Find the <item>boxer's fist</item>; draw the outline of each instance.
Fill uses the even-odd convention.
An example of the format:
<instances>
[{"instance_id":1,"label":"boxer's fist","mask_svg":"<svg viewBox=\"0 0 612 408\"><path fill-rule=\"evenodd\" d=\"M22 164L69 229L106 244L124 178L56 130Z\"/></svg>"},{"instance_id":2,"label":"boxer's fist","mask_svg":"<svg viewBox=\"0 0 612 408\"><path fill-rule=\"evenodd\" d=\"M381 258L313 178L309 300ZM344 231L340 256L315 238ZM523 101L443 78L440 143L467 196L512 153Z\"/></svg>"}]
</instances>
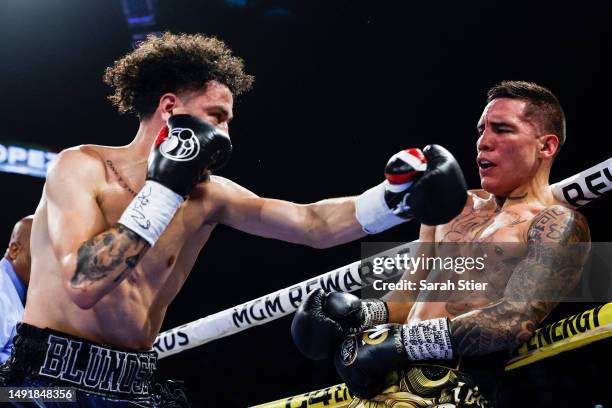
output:
<instances>
[{"instance_id":1,"label":"boxer's fist","mask_svg":"<svg viewBox=\"0 0 612 408\"><path fill-rule=\"evenodd\" d=\"M389 160L385 168L385 177L387 181L384 196L386 204L392 213L406 219L411 219L413 216L407 203L413 183L427 170L427 161L422 151L417 148L410 148L401 151L392 156Z\"/></svg>"},{"instance_id":2,"label":"boxer's fist","mask_svg":"<svg viewBox=\"0 0 612 408\"><path fill-rule=\"evenodd\" d=\"M385 200L395 214L405 218L415 218L421 223L427 225L437 225L447 223L460 213L465 205L467 198L467 187L462 171L457 162L450 152L441 146L433 144L426 147L423 151L423 157L427 167L423 170L404 161L399 158L393 162L389 162L385 174L390 186L385 193ZM415 170L410 171L411 166ZM398 172L402 176L398 178Z\"/></svg>"},{"instance_id":3,"label":"boxer's fist","mask_svg":"<svg viewBox=\"0 0 612 408\"><path fill-rule=\"evenodd\" d=\"M459 214L463 208L467 199L467 188L461 169L452 155L440 145L429 145L423 151L413 148L399 152L390 159L385 169L386 181L362 194L355 200L356 217L366 233L378 233L413 218L426 225L436 225L446 223Z\"/></svg>"},{"instance_id":4,"label":"boxer's fist","mask_svg":"<svg viewBox=\"0 0 612 408\"><path fill-rule=\"evenodd\" d=\"M340 323L326 314L324 310L324 306L328 295L322 289L317 289L309 294L306 298L300 305L294 316L291 327L291 331L294 343L302 354L307 357L314 360L321 360L330 357L343 336L344 330ZM360 310L357 306L347 304L348 309L353 309Z\"/></svg>"},{"instance_id":5,"label":"boxer's fist","mask_svg":"<svg viewBox=\"0 0 612 408\"><path fill-rule=\"evenodd\" d=\"M321 360L331 356L342 339L346 334L356 332L380 323L386 323L388 316L386 305L381 300L371 300L363 301L355 296L347 293L337 292L326 293L321 289L317 289L309 294L295 313L291 328L292 335L297 348L307 357L314 360Z\"/></svg>"},{"instance_id":6,"label":"boxer's fist","mask_svg":"<svg viewBox=\"0 0 612 408\"><path fill-rule=\"evenodd\" d=\"M161 131L149 156L147 178L143 187L122 214L118 222L137 234L153 246L168 226L184 199L198 182L200 182L207 169L212 170L223 164L228 158L231 151L231 144L229 136L203 121L190 115L175 115L169 119L167 125Z\"/></svg>"},{"instance_id":7,"label":"boxer's fist","mask_svg":"<svg viewBox=\"0 0 612 408\"><path fill-rule=\"evenodd\" d=\"M445 318L436 318L428 320L416 321L404 325L394 324L380 325L360 333L344 338L335 357L335 364L337 372L347 385L352 394L362 398L370 398L380 393L390 385L389 379L393 377L395 372L409 366L412 361L437 360L452 360L454 355L449 320Z\"/></svg>"},{"instance_id":8,"label":"boxer's fist","mask_svg":"<svg viewBox=\"0 0 612 408\"><path fill-rule=\"evenodd\" d=\"M232 148L229 136L211 125L193 116L182 114L172 116L168 121L167 126L162 129L155 143L154 149L149 158L147 180L153 180L167 187L181 196L186 196L202 178L206 170L215 170L225 163L229 157Z\"/></svg>"},{"instance_id":9,"label":"boxer's fist","mask_svg":"<svg viewBox=\"0 0 612 408\"><path fill-rule=\"evenodd\" d=\"M402 325L389 324L375 327L358 334L346 337L342 342L334 357L336 370L353 395L362 398L371 398L379 394L392 383L396 371L406 367L410 363L403 345L402 330Z\"/></svg>"}]
</instances>

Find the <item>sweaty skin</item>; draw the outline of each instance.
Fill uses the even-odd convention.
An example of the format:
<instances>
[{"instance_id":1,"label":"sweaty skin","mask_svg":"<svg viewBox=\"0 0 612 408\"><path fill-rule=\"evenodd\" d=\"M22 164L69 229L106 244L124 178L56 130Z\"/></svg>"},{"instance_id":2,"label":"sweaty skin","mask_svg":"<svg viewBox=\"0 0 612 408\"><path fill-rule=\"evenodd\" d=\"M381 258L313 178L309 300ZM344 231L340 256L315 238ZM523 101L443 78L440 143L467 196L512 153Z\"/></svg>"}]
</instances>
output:
<instances>
[{"instance_id":1,"label":"sweaty skin","mask_svg":"<svg viewBox=\"0 0 612 408\"><path fill-rule=\"evenodd\" d=\"M197 185L179 209L165 231L153 247L133 232L117 223L122 213L145 183L148 156L158 132L172 114L187 113L198 117L227 132L232 115L233 99L228 87L212 81L203 91L185 95L166 94L161 98L159 107L152 117L142 122L133 142L123 147L85 145L63 151L50 170L35 216L31 237L32 269L24 322L42 328L46 327L108 345L126 349L150 349L161 327L168 306L180 290L215 226L220 223L257 235L322 248L345 243L365 235L354 217L354 198L336 198L305 205L259 197L229 180L215 176Z\"/></svg>"},{"instance_id":2,"label":"sweaty skin","mask_svg":"<svg viewBox=\"0 0 612 408\"><path fill-rule=\"evenodd\" d=\"M482 191L470 192L468 203L461 215L448 224L432 229L435 255L443 257L461 255L453 252L460 246L452 246L448 252L442 244L450 242L480 243L487 256L484 270L461 274L463 279L472 278L479 282L487 282L486 290L453 291L444 302L433 292L421 292L406 321L422 320L444 316L450 318L454 346L460 355L478 355L515 347L529 339L537 327L557 304L559 299L577 284L583 263L588 251L588 245L570 245L588 242L589 236L587 223L583 216L574 211L557 204L546 206L525 202L525 198L509 203L500 209L493 196L483 200L489 193ZM426 280L435 282L437 275L430 272ZM434 297L436 301L429 301L429 297Z\"/></svg>"},{"instance_id":3,"label":"sweaty skin","mask_svg":"<svg viewBox=\"0 0 612 408\"><path fill-rule=\"evenodd\" d=\"M424 255L444 257L462 255L457 252L469 248L467 244L449 246L444 243L479 243L487 256L484 270L465 273L460 277L488 283L485 290L447 292L443 300L439 293L423 291L417 295L403 291L392 292L386 298L392 322L403 323L442 317L451 319L452 342L458 355L481 355L504 349L512 349L529 339L537 327L557 304L562 297L574 288L580 278L582 266L588 257L590 237L586 219L579 213L563 206L552 195L548 182L550 167L556 148L554 136L542 135L524 114L525 101L501 98L488 104L479 122L478 157L495 163L494 167L480 168L481 183L484 189L470 191L462 213L447 224L434 227L421 226L419 241L426 243L421 248ZM441 282L449 278L436 271L421 270L407 279L414 280L425 279L429 282ZM470 256L481 256L485 254L471 252Z\"/></svg>"}]
</instances>

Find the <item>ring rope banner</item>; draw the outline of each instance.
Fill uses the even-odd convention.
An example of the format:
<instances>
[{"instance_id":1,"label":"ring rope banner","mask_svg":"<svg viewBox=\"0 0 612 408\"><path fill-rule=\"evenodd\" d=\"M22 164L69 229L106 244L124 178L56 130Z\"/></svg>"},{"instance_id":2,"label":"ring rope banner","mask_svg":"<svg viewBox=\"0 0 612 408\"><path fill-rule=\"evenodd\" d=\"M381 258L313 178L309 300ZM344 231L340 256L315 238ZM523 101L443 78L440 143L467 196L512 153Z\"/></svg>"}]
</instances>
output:
<instances>
[{"instance_id":1,"label":"ring rope banner","mask_svg":"<svg viewBox=\"0 0 612 408\"><path fill-rule=\"evenodd\" d=\"M356 290L362 287L359 271L362 262L357 261L292 286L227 309L161 333L157 338L154 344L154 349L158 354L158 358L163 358L223 337L229 336L255 326L262 325L294 312L299 306L303 297L308 293L318 288L328 291L341 291L348 292Z\"/></svg>"},{"instance_id":2,"label":"ring rope banner","mask_svg":"<svg viewBox=\"0 0 612 408\"><path fill-rule=\"evenodd\" d=\"M348 407L353 398L345 384L343 383L322 389L266 403L259 405L253 406L250 408L324 408L343 408Z\"/></svg>"},{"instance_id":3,"label":"ring rope banner","mask_svg":"<svg viewBox=\"0 0 612 408\"><path fill-rule=\"evenodd\" d=\"M533 337L515 351L515 355L505 367L505 371L516 369L556 355L563 352L579 348L589 344L612 336L612 303L606 304L565 318L536 330ZM259 405L251 408L306 408L313 407L340 408L347 407L352 397L345 384L338 384L333 386Z\"/></svg>"},{"instance_id":4,"label":"ring rope banner","mask_svg":"<svg viewBox=\"0 0 612 408\"><path fill-rule=\"evenodd\" d=\"M360 273L361 261L357 261L292 286L230 308L169 330L159 334L154 344L154 348L160 359L242 331L255 326L264 324L294 312L305 295L314 289L321 288L327 291L331 290L348 292L360 289L362 285ZM612 190L612 157L598 164L552 185L551 189L555 197L569 206L577 208L607 193Z\"/></svg>"},{"instance_id":5,"label":"ring rope banner","mask_svg":"<svg viewBox=\"0 0 612 408\"><path fill-rule=\"evenodd\" d=\"M570 350L575 349L612 336L612 303L608 303L574 315L537 329L531 339L519 347L505 367L506 372L558 354Z\"/></svg>"}]
</instances>

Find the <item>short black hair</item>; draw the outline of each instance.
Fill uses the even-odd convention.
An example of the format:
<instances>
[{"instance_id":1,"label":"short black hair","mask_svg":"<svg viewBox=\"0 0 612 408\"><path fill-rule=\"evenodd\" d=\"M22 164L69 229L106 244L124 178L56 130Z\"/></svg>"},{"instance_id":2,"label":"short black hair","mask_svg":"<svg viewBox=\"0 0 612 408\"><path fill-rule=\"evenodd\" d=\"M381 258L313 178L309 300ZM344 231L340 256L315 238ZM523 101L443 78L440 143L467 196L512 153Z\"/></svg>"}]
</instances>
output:
<instances>
[{"instance_id":1,"label":"short black hair","mask_svg":"<svg viewBox=\"0 0 612 408\"><path fill-rule=\"evenodd\" d=\"M565 115L558 99L550 90L540 85L531 82L521 81L503 81L489 89L487 96L487 102L491 102L495 99L502 98L518 99L527 102L524 114L529 118L533 118L541 131L547 134L555 134L559 140L559 144L556 155L566 141L566 130Z\"/></svg>"}]
</instances>

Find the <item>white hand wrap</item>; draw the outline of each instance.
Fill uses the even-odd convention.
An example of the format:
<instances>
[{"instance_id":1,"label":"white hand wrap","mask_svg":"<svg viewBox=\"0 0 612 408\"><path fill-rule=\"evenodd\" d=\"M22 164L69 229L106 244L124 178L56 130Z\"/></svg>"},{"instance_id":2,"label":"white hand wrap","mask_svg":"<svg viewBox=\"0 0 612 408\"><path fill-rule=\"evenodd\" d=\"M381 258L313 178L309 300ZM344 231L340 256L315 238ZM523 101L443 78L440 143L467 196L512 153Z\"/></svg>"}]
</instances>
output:
<instances>
[{"instance_id":1,"label":"white hand wrap","mask_svg":"<svg viewBox=\"0 0 612 408\"><path fill-rule=\"evenodd\" d=\"M453 358L453 352L451 340L451 335L447 317L421 321L404 325L402 334L403 342L410 360L442 359L449 360Z\"/></svg>"},{"instance_id":2,"label":"white hand wrap","mask_svg":"<svg viewBox=\"0 0 612 408\"><path fill-rule=\"evenodd\" d=\"M355 203L356 213L356 217L365 232L369 234L375 234L386 230L392 227L407 221L408 219L397 216L388 207L385 201L385 191L388 187L389 183L386 179L384 182L366 191L356 198Z\"/></svg>"},{"instance_id":3,"label":"white hand wrap","mask_svg":"<svg viewBox=\"0 0 612 408\"><path fill-rule=\"evenodd\" d=\"M184 201L183 197L164 186L154 181L147 180L144 186L138 194L128 206L119 219L119 223L125 226L147 241L152 247L171 221L176 211Z\"/></svg>"},{"instance_id":4,"label":"white hand wrap","mask_svg":"<svg viewBox=\"0 0 612 408\"><path fill-rule=\"evenodd\" d=\"M384 301L376 299L371 299L362 301L362 309L364 317L364 322L358 331L362 331L379 325L388 323L388 310L386 305Z\"/></svg>"}]
</instances>

